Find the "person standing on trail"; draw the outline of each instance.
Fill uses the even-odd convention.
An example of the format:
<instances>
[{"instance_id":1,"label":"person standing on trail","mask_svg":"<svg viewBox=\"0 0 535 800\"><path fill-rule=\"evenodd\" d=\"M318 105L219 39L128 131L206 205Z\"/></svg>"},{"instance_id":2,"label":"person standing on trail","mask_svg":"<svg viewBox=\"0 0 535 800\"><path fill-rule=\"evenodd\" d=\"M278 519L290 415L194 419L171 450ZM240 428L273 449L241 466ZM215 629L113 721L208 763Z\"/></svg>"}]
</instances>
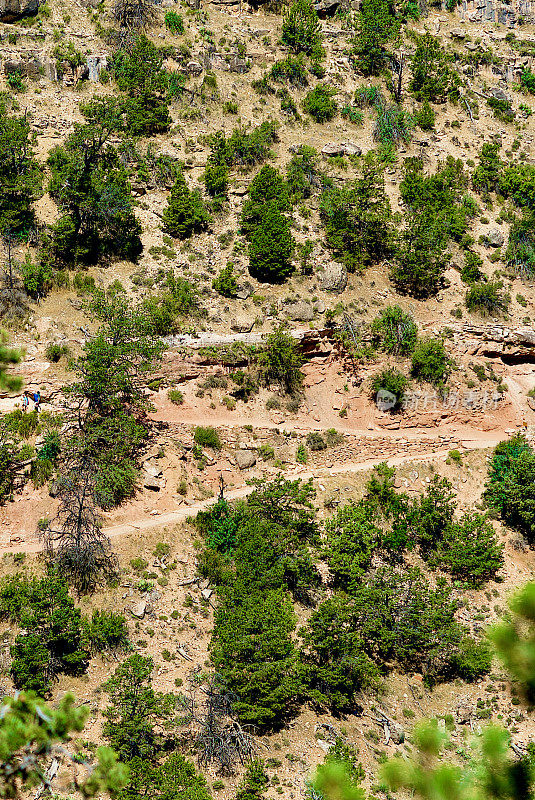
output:
<instances>
[{"instance_id":1,"label":"person standing on trail","mask_svg":"<svg viewBox=\"0 0 535 800\"><path fill-rule=\"evenodd\" d=\"M29 398L27 392L24 392L22 400L22 412L25 413L27 412L29 405Z\"/></svg>"},{"instance_id":2,"label":"person standing on trail","mask_svg":"<svg viewBox=\"0 0 535 800\"><path fill-rule=\"evenodd\" d=\"M41 401L40 395L40 391L38 390L34 393L33 398L35 406L35 410L38 414L40 411L40 399Z\"/></svg>"}]
</instances>

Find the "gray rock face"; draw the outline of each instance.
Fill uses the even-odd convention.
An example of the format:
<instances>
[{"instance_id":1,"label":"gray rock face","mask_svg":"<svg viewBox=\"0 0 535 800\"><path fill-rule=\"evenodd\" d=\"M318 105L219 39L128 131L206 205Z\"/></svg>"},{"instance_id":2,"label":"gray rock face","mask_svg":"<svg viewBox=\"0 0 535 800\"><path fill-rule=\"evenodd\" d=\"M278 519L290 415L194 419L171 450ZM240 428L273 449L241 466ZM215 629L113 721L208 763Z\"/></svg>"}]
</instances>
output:
<instances>
[{"instance_id":1,"label":"gray rock face","mask_svg":"<svg viewBox=\"0 0 535 800\"><path fill-rule=\"evenodd\" d=\"M314 316L314 312L312 304L306 301L299 301L289 304L286 308L286 313L290 320L308 322L312 320Z\"/></svg>"},{"instance_id":2,"label":"gray rock face","mask_svg":"<svg viewBox=\"0 0 535 800\"><path fill-rule=\"evenodd\" d=\"M494 228L489 231L488 236L488 240L489 244L493 247L501 247L504 243L505 239L504 235L501 231L496 228Z\"/></svg>"},{"instance_id":3,"label":"gray rock face","mask_svg":"<svg viewBox=\"0 0 535 800\"><path fill-rule=\"evenodd\" d=\"M324 291L343 292L347 285L347 271L343 265L337 263L333 263L326 266L324 270L319 275L319 287Z\"/></svg>"},{"instance_id":4,"label":"gray rock face","mask_svg":"<svg viewBox=\"0 0 535 800\"><path fill-rule=\"evenodd\" d=\"M107 67L108 63L106 55L88 55L86 61L88 74L87 75L88 80L92 82L98 82L101 70Z\"/></svg>"},{"instance_id":5,"label":"gray rock face","mask_svg":"<svg viewBox=\"0 0 535 800\"><path fill-rule=\"evenodd\" d=\"M241 470L248 469L254 466L257 460L255 452L250 450L240 450L235 453L235 458L237 466Z\"/></svg>"},{"instance_id":6,"label":"gray rock face","mask_svg":"<svg viewBox=\"0 0 535 800\"><path fill-rule=\"evenodd\" d=\"M0 0L0 21L7 23L12 22L27 16L31 16L37 13L39 6L39 0Z\"/></svg>"}]
</instances>

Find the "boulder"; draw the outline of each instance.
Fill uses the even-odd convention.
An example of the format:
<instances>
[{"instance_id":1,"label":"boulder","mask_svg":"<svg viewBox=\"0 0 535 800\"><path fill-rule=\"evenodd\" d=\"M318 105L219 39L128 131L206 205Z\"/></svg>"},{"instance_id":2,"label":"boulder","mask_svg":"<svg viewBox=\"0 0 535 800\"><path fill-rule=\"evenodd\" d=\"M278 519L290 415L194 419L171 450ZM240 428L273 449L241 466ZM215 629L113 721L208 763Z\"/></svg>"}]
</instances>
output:
<instances>
[{"instance_id":1,"label":"boulder","mask_svg":"<svg viewBox=\"0 0 535 800\"><path fill-rule=\"evenodd\" d=\"M150 461L145 461L143 467L147 475L154 478L159 478L162 476L162 472L161 468L157 466Z\"/></svg>"},{"instance_id":2,"label":"boulder","mask_svg":"<svg viewBox=\"0 0 535 800\"><path fill-rule=\"evenodd\" d=\"M236 294L236 298L243 300L247 299L253 292L253 288L250 283L246 283L239 285Z\"/></svg>"},{"instance_id":3,"label":"boulder","mask_svg":"<svg viewBox=\"0 0 535 800\"><path fill-rule=\"evenodd\" d=\"M257 458L255 452L250 450L240 450L235 453L235 458L237 466L241 470L248 469L252 467L256 464Z\"/></svg>"},{"instance_id":4,"label":"boulder","mask_svg":"<svg viewBox=\"0 0 535 800\"><path fill-rule=\"evenodd\" d=\"M403 727L399 724L393 721L389 721L390 737L392 742L398 745L403 743L405 739L405 732Z\"/></svg>"},{"instance_id":5,"label":"boulder","mask_svg":"<svg viewBox=\"0 0 535 800\"><path fill-rule=\"evenodd\" d=\"M231 320L231 324L230 326L232 331L240 333L247 333L251 331L254 324L254 320L249 320L245 318L241 317L236 318Z\"/></svg>"},{"instance_id":6,"label":"boulder","mask_svg":"<svg viewBox=\"0 0 535 800\"><path fill-rule=\"evenodd\" d=\"M143 487L152 491L158 492L165 487L165 481L164 477L158 478L148 475L144 476Z\"/></svg>"},{"instance_id":7,"label":"boulder","mask_svg":"<svg viewBox=\"0 0 535 800\"><path fill-rule=\"evenodd\" d=\"M286 313L290 320L308 322L312 320L314 316L314 310L312 304L307 301L301 300L286 306Z\"/></svg>"},{"instance_id":8,"label":"boulder","mask_svg":"<svg viewBox=\"0 0 535 800\"><path fill-rule=\"evenodd\" d=\"M487 237L489 244L493 247L501 247L504 243L505 239L504 235L500 230L496 228L492 228L488 233Z\"/></svg>"},{"instance_id":9,"label":"boulder","mask_svg":"<svg viewBox=\"0 0 535 800\"><path fill-rule=\"evenodd\" d=\"M146 601L142 600L132 606L130 610L132 615L133 616L141 620L145 615L147 609L147 605Z\"/></svg>"},{"instance_id":10,"label":"boulder","mask_svg":"<svg viewBox=\"0 0 535 800\"><path fill-rule=\"evenodd\" d=\"M202 73L203 69L202 65L198 61L192 60L187 63L186 68L187 72L192 75L198 76Z\"/></svg>"},{"instance_id":11,"label":"boulder","mask_svg":"<svg viewBox=\"0 0 535 800\"><path fill-rule=\"evenodd\" d=\"M345 155L350 156L361 156L362 152L361 148L356 144L352 142L342 142L341 146Z\"/></svg>"},{"instance_id":12,"label":"boulder","mask_svg":"<svg viewBox=\"0 0 535 800\"><path fill-rule=\"evenodd\" d=\"M338 144L333 142L331 142L322 147L321 154L325 156L340 156L344 154L344 147L342 143Z\"/></svg>"},{"instance_id":13,"label":"boulder","mask_svg":"<svg viewBox=\"0 0 535 800\"><path fill-rule=\"evenodd\" d=\"M243 74L249 71L251 67L250 61L242 58L236 55L232 55L228 61L228 67L229 71L235 73L239 74Z\"/></svg>"},{"instance_id":14,"label":"boulder","mask_svg":"<svg viewBox=\"0 0 535 800\"><path fill-rule=\"evenodd\" d=\"M338 263L334 262L327 265L319 275L319 288L324 291L343 292L347 285L347 272L344 266Z\"/></svg>"},{"instance_id":15,"label":"boulder","mask_svg":"<svg viewBox=\"0 0 535 800\"><path fill-rule=\"evenodd\" d=\"M39 6L39 0L0 0L0 21L6 23L14 22L24 17L37 14Z\"/></svg>"},{"instance_id":16,"label":"boulder","mask_svg":"<svg viewBox=\"0 0 535 800\"><path fill-rule=\"evenodd\" d=\"M340 0L316 0L314 3L314 7L317 13L320 18L324 18L328 16L332 16L340 5Z\"/></svg>"},{"instance_id":17,"label":"boulder","mask_svg":"<svg viewBox=\"0 0 535 800\"><path fill-rule=\"evenodd\" d=\"M510 104L511 102L511 96L507 95L505 91L497 87L489 89L489 93L494 99L506 102Z\"/></svg>"}]
</instances>

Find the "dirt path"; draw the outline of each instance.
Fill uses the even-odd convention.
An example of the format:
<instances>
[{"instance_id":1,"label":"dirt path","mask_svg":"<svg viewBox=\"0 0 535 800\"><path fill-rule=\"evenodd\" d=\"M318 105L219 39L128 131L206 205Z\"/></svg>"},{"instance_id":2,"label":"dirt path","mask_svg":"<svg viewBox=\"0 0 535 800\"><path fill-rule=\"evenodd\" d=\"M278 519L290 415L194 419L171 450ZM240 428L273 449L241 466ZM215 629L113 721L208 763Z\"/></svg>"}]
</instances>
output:
<instances>
[{"instance_id":1,"label":"dirt path","mask_svg":"<svg viewBox=\"0 0 535 800\"><path fill-rule=\"evenodd\" d=\"M334 475L358 473L367 470L384 461L390 466L398 466L403 464L421 461L445 460L451 450L451 446L442 446L431 452L423 450L409 454L405 453L388 457L365 459L359 462L328 466L311 469L303 466L284 473L288 479L300 478L304 480L324 478ZM146 514L129 522L104 527L104 531L111 539L141 531L154 529L177 524L205 509L214 503L214 497L184 505L173 511L155 514ZM466 451L492 448L507 435L504 431L494 431L490 434L478 430L463 430L462 448ZM38 553L43 549L38 539L0 546L0 552L5 553L15 552ZM244 497L255 488L245 484L234 489L227 491L225 496L229 500L236 500ZM393 440L400 432L387 432ZM429 430L425 433L429 437Z\"/></svg>"}]
</instances>

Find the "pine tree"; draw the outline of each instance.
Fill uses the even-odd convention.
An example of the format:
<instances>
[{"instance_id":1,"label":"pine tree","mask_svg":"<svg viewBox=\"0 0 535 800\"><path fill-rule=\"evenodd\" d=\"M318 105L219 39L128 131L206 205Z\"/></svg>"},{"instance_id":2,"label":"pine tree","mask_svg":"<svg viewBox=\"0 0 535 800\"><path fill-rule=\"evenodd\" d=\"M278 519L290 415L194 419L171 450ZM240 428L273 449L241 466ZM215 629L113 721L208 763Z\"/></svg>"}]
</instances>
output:
<instances>
[{"instance_id":1,"label":"pine tree","mask_svg":"<svg viewBox=\"0 0 535 800\"><path fill-rule=\"evenodd\" d=\"M304 53L314 58L321 58L323 55L321 26L313 3L309 0L293 0L284 16L281 39L295 54Z\"/></svg>"},{"instance_id":2,"label":"pine tree","mask_svg":"<svg viewBox=\"0 0 535 800\"><path fill-rule=\"evenodd\" d=\"M189 238L194 233L198 233L207 228L211 219L205 208L200 194L196 191L190 191L184 178L181 174L177 179L170 193L167 206L163 213L163 221L165 230L172 236L181 239Z\"/></svg>"},{"instance_id":3,"label":"pine tree","mask_svg":"<svg viewBox=\"0 0 535 800\"><path fill-rule=\"evenodd\" d=\"M399 34L400 24L393 15L390 4L387 0L363 0L360 7L355 38L353 44L353 52L356 58L359 69L366 75L377 75L385 68L387 53L385 45L396 40Z\"/></svg>"},{"instance_id":4,"label":"pine tree","mask_svg":"<svg viewBox=\"0 0 535 800\"><path fill-rule=\"evenodd\" d=\"M293 271L292 259L295 248L295 242L291 234L288 220L279 210L276 203L272 201L263 206L262 218L251 233L249 247L250 271L252 275L261 281L273 283L280 282L289 276Z\"/></svg>"}]
</instances>

